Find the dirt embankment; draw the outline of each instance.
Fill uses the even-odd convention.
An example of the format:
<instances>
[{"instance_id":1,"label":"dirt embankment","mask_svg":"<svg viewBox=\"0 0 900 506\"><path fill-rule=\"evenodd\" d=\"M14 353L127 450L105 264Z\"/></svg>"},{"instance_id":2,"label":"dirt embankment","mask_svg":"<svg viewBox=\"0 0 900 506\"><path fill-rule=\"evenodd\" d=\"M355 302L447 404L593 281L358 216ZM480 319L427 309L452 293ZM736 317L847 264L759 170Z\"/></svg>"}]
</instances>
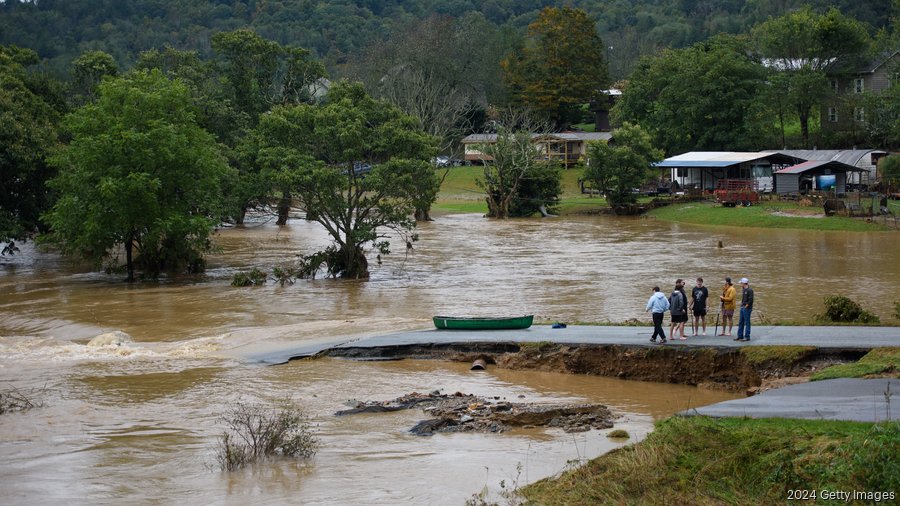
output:
<instances>
[{"instance_id":1,"label":"dirt embankment","mask_svg":"<svg viewBox=\"0 0 900 506\"><path fill-rule=\"evenodd\" d=\"M731 391L745 391L749 394L775 386L800 381L816 370L829 365L857 360L865 354L865 350L827 350L809 347L787 356L775 354L770 358L744 352L744 348L722 347L641 346L538 343L460 343L445 345L416 345L373 348L338 348L323 352L328 356L372 360L412 358L445 360L471 363L479 359L492 366L511 369L586 374L626 379L692 385Z\"/></svg>"}]
</instances>

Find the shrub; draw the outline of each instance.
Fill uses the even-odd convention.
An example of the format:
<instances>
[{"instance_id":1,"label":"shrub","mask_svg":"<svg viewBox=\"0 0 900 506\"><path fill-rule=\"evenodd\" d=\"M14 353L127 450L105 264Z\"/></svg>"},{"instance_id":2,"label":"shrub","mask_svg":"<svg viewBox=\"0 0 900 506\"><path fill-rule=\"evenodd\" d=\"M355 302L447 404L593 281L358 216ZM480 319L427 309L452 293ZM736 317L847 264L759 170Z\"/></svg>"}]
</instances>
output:
<instances>
[{"instance_id":1,"label":"shrub","mask_svg":"<svg viewBox=\"0 0 900 506\"><path fill-rule=\"evenodd\" d=\"M611 439L627 439L631 437L628 432L624 430L620 429L616 429L607 434L607 437Z\"/></svg>"},{"instance_id":2,"label":"shrub","mask_svg":"<svg viewBox=\"0 0 900 506\"><path fill-rule=\"evenodd\" d=\"M258 268L253 268L250 272L242 271L235 274L231 283L231 286L240 287L264 285L268 277L267 273L259 270Z\"/></svg>"},{"instance_id":3,"label":"shrub","mask_svg":"<svg viewBox=\"0 0 900 506\"><path fill-rule=\"evenodd\" d=\"M828 296L824 298L825 309L825 313L818 316L818 319L831 322L847 322L869 324L873 324L880 323L880 319L875 315L862 309L860 305L847 297L840 295Z\"/></svg>"},{"instance_id":4,"label":"shrub","mask_svg":"<svg viewBox=\"0 0 900 506\"><path fill-rule=\"evenodd\" d=\"M272 406L239 402L221 418L226 428L219 440L219 445L216 458L221 470L230 471L239 469L250 463L262 458L278 455L296 458L304 458L314 456L319 442L313 435L309 424L301 410L287 399Z\"/></svg>"},{"instance_id":5,"label":"shrub","mask_svg":"<svg viewBox=\"0 0 900 506\"><path fill-rule=\"evenodd\" d=\"M30 409L43 406L43 401L37 400L32 393L25 394L16 388L0 391L0 415L8 413L26 411Z\"/></svg>"}]
</instances>

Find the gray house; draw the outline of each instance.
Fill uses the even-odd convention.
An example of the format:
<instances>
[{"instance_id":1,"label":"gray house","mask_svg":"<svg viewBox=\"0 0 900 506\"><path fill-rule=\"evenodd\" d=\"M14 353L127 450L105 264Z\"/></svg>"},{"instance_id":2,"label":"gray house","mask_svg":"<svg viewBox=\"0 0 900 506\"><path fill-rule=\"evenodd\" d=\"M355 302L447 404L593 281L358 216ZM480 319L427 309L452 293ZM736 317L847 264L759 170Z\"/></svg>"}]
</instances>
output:
<instances>
[{"instance_id":1,"label":"gray house","mask_svg":"<svg viewBox=\"0 0 900 506\"><path fill-rule=\"evenodd\" d=\"M859 65L836 65L828 74L828 81L833 93L832 97L823 104L821 110L821 124L823 131L841 131L854 130L866 121L867 113L864 106L863 99L865 94L879 94L890 87L890 76L900 63L900 50L893 50L882 53L874 59Z\"/></svg>"}]
</instances>

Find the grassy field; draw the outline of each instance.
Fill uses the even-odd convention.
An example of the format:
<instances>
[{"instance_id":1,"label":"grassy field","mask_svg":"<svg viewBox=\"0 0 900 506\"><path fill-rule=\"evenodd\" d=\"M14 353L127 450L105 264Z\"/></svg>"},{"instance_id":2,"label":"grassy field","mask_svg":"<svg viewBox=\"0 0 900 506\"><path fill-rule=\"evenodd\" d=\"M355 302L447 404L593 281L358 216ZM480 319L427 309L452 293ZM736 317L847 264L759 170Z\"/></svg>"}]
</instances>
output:
<instances>
[{"instance_id":1,"label":"grassy field","mask_svg":"<svg viewBox=\"0 0 900 506\"><path fill-rule=\"evenodd\" d=\"M661 220L702 225L791 229L857 231L877 231L890 230L881 225L857 219L840 216L825 217L821 207L803 207L796 203L771 201L748 207L726 207L710 202L696 202L669 206L655 209L647 214Z\"/></svg>"},{"instance_id":2,"label":"grassy field","mask_svg":"<svg viewBox=\"0 0 900 506\"><path fill-rule=\"evenodd\" d=\"M443 183L437 200L432 209L437 212L454 213L487 213L487 208L483 190L478 187L476 180L483 176L483 168L479 166L461 166L450 169ZM572 214L584 214L595 213L602 209L608 208L605 198L599 195L591 196L582 194L578 182L584 170L574 169L563 170L561 203L558 210L561 215Z\"/></svg>"},{"instance_id":3,"label":"grassy field","mask_svg":"<svg viewBox=\"0 0 900 506\"><path fill-rule=\"evenodd\" d=\"M893 492L895 496L886 503L895 503L900 489L900 423L877 424L812 420L754 419L712 419L704 417L673 417L657 424L656 430L641 442L604 455L558 477L543 480L519 490L528 504L550 505L615 504L645 504L649 505L690 504L704 505L721 504L785 504L795 491L842 491ZM814 500L801 503L829 504L838 502Z\"/></svg>"}]
</instances>

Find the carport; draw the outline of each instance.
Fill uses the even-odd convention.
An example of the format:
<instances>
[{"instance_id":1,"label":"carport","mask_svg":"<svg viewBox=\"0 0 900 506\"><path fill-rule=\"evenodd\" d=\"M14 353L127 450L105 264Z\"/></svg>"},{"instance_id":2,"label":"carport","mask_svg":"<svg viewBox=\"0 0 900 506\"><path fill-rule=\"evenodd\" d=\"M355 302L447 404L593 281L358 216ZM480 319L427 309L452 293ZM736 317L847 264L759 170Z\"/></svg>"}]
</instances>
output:
<instances>
[{"instance_id":1,"label":"carport","mask_svg":"<svg viewBox=\"0 0 900 506\"><path fill-rule=\"evenodd\" d=\"M779 194L799 194L814 190L822 191L833 188L836 194L846 193L847 173L856 172L863 170L845 163L836 161L813 161L805 162L782 169L774 173L774 182L775 192Z\"/></svg>"}]
</instances>

